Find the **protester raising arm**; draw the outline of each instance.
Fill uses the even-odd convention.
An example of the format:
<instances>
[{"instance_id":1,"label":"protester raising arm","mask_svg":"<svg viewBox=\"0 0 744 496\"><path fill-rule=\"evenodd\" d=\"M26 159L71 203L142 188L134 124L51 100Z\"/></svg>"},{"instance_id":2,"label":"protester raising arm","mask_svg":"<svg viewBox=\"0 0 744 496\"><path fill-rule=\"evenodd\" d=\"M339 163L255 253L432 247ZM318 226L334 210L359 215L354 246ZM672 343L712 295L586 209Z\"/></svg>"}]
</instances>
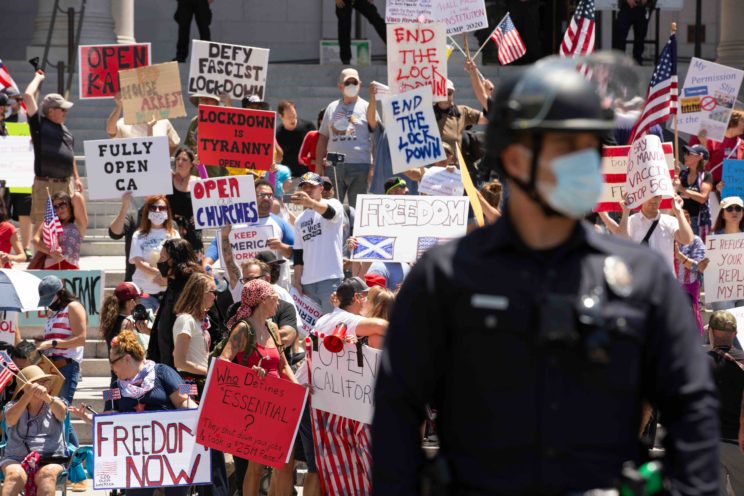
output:
<instances>
[{"instance_id":1,"label":"protester raising arm","mask_svg":"<svg viewBox=\"0 0 744 496\"><path fill-rule=\"evenodd\" d=\"M675 196L672 203L672 209L679 224L679 228L675 233L675 240L682 245L688 245L694 241L694 234L691 227L684 214L683 208L683 201L679 196Z\"/></svg>"},{"instance_id":2,"label":"protester raising arm","mask_svg":"<svg viewBox=\"0 0 744 496\"><path fill-rule=\"evenodd\" d=\"M489 95L478 73L477 67L475 63L471 58L465 61L465 70L469 75L471 86L475 96L482 108L488 111L488 99Z\"/></svg>"},{"instance_id":3,"label":"protester raising arm","mask_svg":"<svg viewBox=\"0 0 744 496\"><path fill-rule=\"evenodd\" d=\"M231 288L235 288L240 282L241 275L240 270L234 260L232 249L229 240L229 235L231 231L231 225L227 223L220 231L220 244L222 248L222 255L221 263L228 277L228 281Z\"/></svg>"},{"instance_id":4,"label":"protester raising arm","mask_svg":"<svg viewBox=\"0 0 744 496\"><path fill-rule=\"evenodd\" d=\"M45 80L45 75L43 71L37 70L34 77L25 90L23 96L23 101L26 106L27 117L33 117L38 112L38 108L36 98L36 94L39 90L40 85Z\"/></svg>"},{"instance_id":5,"label":"protester raising arm","mask_svg":"<svg viewBox=\"0 0 744 496\"><path fill-rule=\"evenodd\" d=\"M618 203L622 211L621 219L619 223L615 222L609 215L607 212L598 212L600 218L605 225L609 232L615 235L629 237L628 230L628 221L630 214L630 209L626 206L627 197L627 193L622 196L622 200Z\"/></svg>"}]
</instances>

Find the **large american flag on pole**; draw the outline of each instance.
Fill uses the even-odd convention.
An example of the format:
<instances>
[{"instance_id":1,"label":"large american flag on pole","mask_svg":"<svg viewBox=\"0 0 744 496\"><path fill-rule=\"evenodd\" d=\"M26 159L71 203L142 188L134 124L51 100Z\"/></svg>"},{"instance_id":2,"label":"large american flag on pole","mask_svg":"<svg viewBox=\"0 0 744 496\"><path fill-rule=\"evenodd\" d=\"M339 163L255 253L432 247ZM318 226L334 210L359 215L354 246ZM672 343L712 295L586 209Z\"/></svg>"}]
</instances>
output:
<instances>
[{"instance_id":1,"label":"large american flag on pole","mask_svg":"<svg viewBox=\"0 0 744 496\"><path fill-rule=\"evenodd\" d=\"M506 14L491 34L489 38L495 43L498 48L498 57L499 61L502 65L506 65L522 57L526 52L526 47L511 19L508 11Z\"/></svg>"},{"instance_id":2,"label":"large american flag on pole","mask_svg":"<svg viewBox=\"0 0 744 496\"><path fill-rule=\"evenodd\" d=\"M677 113L678 88L677 65L677 48L676 35L672 33L661 54L657 65L652 76L647 92L645 104L642 112L630 134L629 144L648 133L652 126L663 123L673 114Z\"/></svg>"},{"instance_id":3,"label":"large american flag on pole","mask_svg":"<svg viewBox=\"0 0 744 496\"><path fill-rule=\"evenodd\" d=\"M559 54L564 57L577 57L593 53L595 41L595 4L594 0L580 0L569 26L565 34L559 50Z\"/></svg>"},{"instance_id":4,"label":"large american flag on pole","mask_svg":"<svg viewBox=\"0 0 744 496\"><path fill-rule=\"evenodd\" d=\"M48 247L50 251L56 250L59 246L59 236L63 231L62 226L54 210L51 196L48 195L48 200L46 206L44 218L44 223L42 229L42 242Z\"/></svg>"},{"instance_id":5,"label":"large american flag on pole","mask_svg":"<svg viewBox=\"0 0 744 496\"><path fill-rule=\"evenodd\" d=\"M0 59L0 90L10 87L14 88L20 92L18 87L8 71L6 67Z\"/></svg>"}]
</instances>

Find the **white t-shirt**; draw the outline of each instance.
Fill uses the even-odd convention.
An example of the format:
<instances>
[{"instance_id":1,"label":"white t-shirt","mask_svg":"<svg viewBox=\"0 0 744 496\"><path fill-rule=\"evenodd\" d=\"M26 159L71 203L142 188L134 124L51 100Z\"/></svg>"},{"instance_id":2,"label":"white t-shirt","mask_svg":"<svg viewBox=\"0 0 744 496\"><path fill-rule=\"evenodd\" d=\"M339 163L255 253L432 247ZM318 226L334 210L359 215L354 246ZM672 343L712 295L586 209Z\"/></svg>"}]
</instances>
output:
<instances>
[{"instance_id":1,"label":"white t-shirt","mask_svg":"<svg viewBox=\"0 0 744 496\"><path fill-rule=\"evenodd\" d=\"M120 118L116 124L116 133L115 138L136 138L148 136L148 128L147 124L139 124L131 125L125 124L124 119ZM168 119L162 119L157 121L153 127L152 136L167 136L170 148L174 148L180 144L180 137Z\"/></svg>"},{"instance_id":2,"label":"white t-shirt","mask_svg":"<svg viewBox=\"0 0 744 496\"><path fill-rule=\"evenodd\" d=\"M315 328L318 333L330 334L338 324L343 323L347 326L347 335L352 335L356 336L356 329L358 325L364 318L364 317L349 312L340 308L335 308L332 312L324 315L319 318L316 323Z\"/></svg>"},{"instance_id":3,"label":"white t-shirt","mask_svg":"<svg viewBox=\"0 0 744 496\"><path fill-rule=\"evenodd\" d=\"M316 210L306 208L296 220L294 226L295 235L294 250L303 250L303 259L304 265L300 284L306 285L330 279L343 279L343 205L335 199L322 200L335 210L333 219L325 219Z\"/></svg>"},{"instance_id":4,"label":"white t-shirt","mask_svg":"<svg viewBox=\"0 0 744 496\"><path fill-rule=\"evenodd\" d=\"M354 103L345 103L341 100L335 100L327 106L318 132L328 138L327 152L345 154L345 164L371 164L371 149L370 132L367 119L368 102L359 96Z\"/></svg>"},{"instance_id":5,"label":"white t-shirt","mask_svg":"<svg viewBox=\"0 0 744 496\"><path fill-rule=\"evenodd\" d=\"M138 229L133 235L131 244L129 262L133 264L136 257L141 257L145 262L149 263L152 267L156 267L159 259L163 243L168 239L180 237L177 231L172 231L169 233L163 228L152 228L148 234L142 234ZM156 294L165 290L166 286L161 286L153 282L153 277L136 268L131 280L136 284L146 293Z\"/></svg>"},{"instance_id":6,"label":"white t-shirt","mask_svg":"<svg viewBox=\"0 0 744 496\"><path fill-rule=\"evenodd\" d=\"M196 364L208 366L208 351L209 343L206 337L207 331L202 331L201 324L192 315L183 313L178 315L173 327L173 332L174 344L179 334L186 334L190 336L189 346L186 356L186 360Z\"/></svg>"},{"instance_id":7,"label":"white t-shirt","mask_svg":"<svg viewBox=\"0 0 744 496\"><path fill-rule=\"evenodd\" d=\"M628 231L631 238L635 241L639 243L641 242L650 228L655 219L659 219L659 222L649 239L648 243L649 247L660 253L666 260L670 268L674 273L674 241L675 235L679 228L678 220L674 217L666 214L660 214L654 219L648 219L643 213L639 212L631 216L628 221Z\"/></svg>"}]
</instances>

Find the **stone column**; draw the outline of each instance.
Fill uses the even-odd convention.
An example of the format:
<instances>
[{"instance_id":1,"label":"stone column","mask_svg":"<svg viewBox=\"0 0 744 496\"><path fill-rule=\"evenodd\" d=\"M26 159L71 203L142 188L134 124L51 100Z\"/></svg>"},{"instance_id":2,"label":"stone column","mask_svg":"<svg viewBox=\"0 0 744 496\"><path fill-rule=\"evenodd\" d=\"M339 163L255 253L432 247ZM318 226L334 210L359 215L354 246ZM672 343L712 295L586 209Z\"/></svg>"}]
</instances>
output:
<instances>
[{"instance_id":1,"label":"stone column","mask_svg":"<svg viewBox=\"0 0 744 496\"><path fill-rule=\"evenodd\" d=\"M740 68L744 65L744 31L741 27L741 23L744 18L744 2L741 0L721 0L720 25L720 38L717 50L717 62L728 66Z\"/></svg>"},{"instance_id":2,"label":"stone column","mask_svg":"<svg viewBox=\"0 0 744 496\"><path fill-rule=\"evenodd\" d=\"M136 43L134 35L134 0L112 0L112 10L115 27L116 42L120 44L125 44Z\"/></svg>"}]
</instances>

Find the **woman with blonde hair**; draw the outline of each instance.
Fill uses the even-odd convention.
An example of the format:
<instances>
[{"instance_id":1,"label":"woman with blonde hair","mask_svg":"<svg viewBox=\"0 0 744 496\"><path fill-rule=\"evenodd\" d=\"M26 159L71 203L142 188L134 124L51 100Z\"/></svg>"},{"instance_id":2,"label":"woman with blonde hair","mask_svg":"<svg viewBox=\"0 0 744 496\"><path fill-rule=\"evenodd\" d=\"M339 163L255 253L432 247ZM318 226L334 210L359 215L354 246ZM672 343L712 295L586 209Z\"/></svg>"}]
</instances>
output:
<instances>
[{"instance_id":1,"label":"woman with blonde hair","mask_svg":"<svg viewBox=\"0 0 744 496\"><path fill-rule=\"evenodd\" d=\"M385 288L378 286L374 286L369 289L366 300L362 308L361 315L365 317L374 318L379 318L389 322L390 317L395 301L395 293ZM378 334L373 334L368 336L368 345L373 348L382 349L384 341L384 335Z\"/></svg>"}]
</instances>

